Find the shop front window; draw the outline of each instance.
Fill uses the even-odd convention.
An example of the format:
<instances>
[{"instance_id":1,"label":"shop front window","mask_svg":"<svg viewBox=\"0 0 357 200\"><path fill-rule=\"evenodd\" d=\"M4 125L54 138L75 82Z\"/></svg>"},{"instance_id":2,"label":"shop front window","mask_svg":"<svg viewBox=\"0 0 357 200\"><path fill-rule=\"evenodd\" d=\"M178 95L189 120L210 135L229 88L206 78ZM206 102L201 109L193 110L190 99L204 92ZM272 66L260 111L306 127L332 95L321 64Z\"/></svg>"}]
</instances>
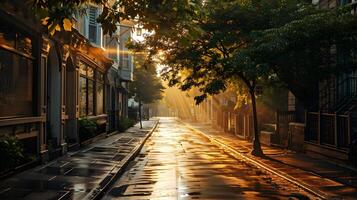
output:
<instances>
[{"instance_id":1,"label":"shop front window","mask_svg":"<svg viewBox=\"0 0 357 200\"><path fill-rule=\"evenodd\" d=\"M104 75L83 63L80 63L80 72L81 76L80 81L80 93L81 91L80 98L80 113L81 117L89 116L94 115L99 115L104 113ZM95 73L97 74L95 79Z\"/></svg>"},{"instance_id":2,"label":"shop front window","mask_svg":"<svg viewBox=\"0 0 357 200\"><path fill-rule=\"evenodd\" d=\"M86 78L85 78L81 76L80 79L80 116L86 116L87 114L87 93Z\"/></svg>"},{"instance_id":3,"label":"shop front window","mask_svg":"<svg viewBox=\"0 0 357 200\"><path fill-rule=\"evenodd\" d=\"M89 79L87 80L88 82L88 110L87 114L90 115L94 115L94 81Z\"/></svg>"},{"instance_id":4,"label":"shop front window","mask_svg":"<svg viewBox=\"0 0 357 200\"><path fill-rule=\"evenodd\" d=\"M34 116L33 86L34 68L32 54L32 42L30 38L19 33L9 30L8 26L0 25L0 118L7 118L29 116Z\"/></svg>"}]
</instances>

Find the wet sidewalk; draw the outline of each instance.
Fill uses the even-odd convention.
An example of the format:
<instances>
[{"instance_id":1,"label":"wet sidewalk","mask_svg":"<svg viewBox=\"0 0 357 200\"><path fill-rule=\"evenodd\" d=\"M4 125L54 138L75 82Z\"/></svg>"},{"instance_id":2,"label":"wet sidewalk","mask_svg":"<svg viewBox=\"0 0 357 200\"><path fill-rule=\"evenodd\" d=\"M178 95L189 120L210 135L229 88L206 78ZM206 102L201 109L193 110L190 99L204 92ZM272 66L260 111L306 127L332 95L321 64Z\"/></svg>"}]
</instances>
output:
<instances>
[{"instance_id":1,"label":"wet sidewalk","mask_svg":"<svg viewBox=\"0 0 357 200\"><path fill-rule=\"evenodd\" d=\"M250 160L261 166L271 170L296 182L302 186L319 194L322 198L331 199L356 199L357 189L357 171L351 167L345 167L325 160L314 158L302 153L298 153L288 150L267 146L262 147L266 157L262 158L255 157L250 154L252 147L252 143L248 141L240 139L233 134L226 133L212 128L209 124L193 123L185 122L187 125L205 135L215 141L217 145L229 147L236 153L247 158L248 162Z\"/></svg>"},{"instance_id":2,"label":"wet sidewalk","mask_svg":"<svg viewBox=\"0 0 357 200\"><path fill-rule=\"evenodd\" d=\"M66 155L47 164L20 173L0 182L0 199L42 199L97 199L107 187L123 169L130 159L131 159L139 152L140 148L157 124L157 120L143 121L143 129L139 128L138 124L123 133L116 134L98 141L75 152L70 152Z\"/></svg>"}]
</instances>

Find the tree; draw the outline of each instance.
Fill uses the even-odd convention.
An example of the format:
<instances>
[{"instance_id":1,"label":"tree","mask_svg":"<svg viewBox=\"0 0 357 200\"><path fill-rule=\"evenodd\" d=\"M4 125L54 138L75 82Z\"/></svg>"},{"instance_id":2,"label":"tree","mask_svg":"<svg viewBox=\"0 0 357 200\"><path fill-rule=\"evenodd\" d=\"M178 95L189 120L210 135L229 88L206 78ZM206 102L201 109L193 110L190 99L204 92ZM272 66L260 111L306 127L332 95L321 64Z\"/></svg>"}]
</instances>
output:
<instances>
[{"instance_id":1,"label":"tree","mask_svg":"<svg viewBox=\"0 0 357 200\"><path fill-rule=\"evenodd\" d=\"M113 34L117 28L117 24L124 20L128 20L139 21L142 27L147 30L154 31L161 34L168 34L177 29L176 25L182 21L187 22L185 26L189 27L191 16L196 15L196 11L202 3L203 0L192 0L188 1L176 0L172 0L168 1L164 0L122 0L118 1L110 0L26 0L25 3L27 3L29 8L32 8L37 16L48 29L51 34L53 34L57 31L66 30L70 31L72 23L75 23L72 16L84 15L86 12L86 8L94 4L100 7L102 11L98 17L97 20L101 25L104 34ZM11 0L0 0L0 3L4 3L11 2Z\"/></svg>"},{"instance_id":2,"label":"tree","mask_svg":"<svg viewBox=\"0 0 357 200\"><path fill-rule=\"evenodd\" d=\"M264 80L275 79L282 82L300 99L308 106L312 96L316 93L316 84L322 79L342 70L339 64L331 64L331 48L349 55L355 53L356 41L356 15L352 15L347 8L332 10L324 10L318 9L303 0L198 0L185 1L175 0L170 1L162 0L120 0L111 5L109 0L98 0L94 1L84 0L67 1L51 0L33 0L34 7L39 10L48 27L65 27L65 19L69 19L76 13L80 13L81 9L89 2L97 3L104 8L98 19L106 33L112 33L116 28L116 24L122 20L137 20L146 29L153 31L152 35L148 36L144 45L151 55L162 53L165 58L162 63L168 66L163 73L170 85L180 85L182 90L187 90L193 87L198 87L201 93L195 99L198 104L209 95L213 95L225 91L227 83L237 79L245 84L250 94L253 106L254 126L255 137L253 154L261 155L255 106L255 86ZM353 63L353 59L348 59L347 64ZM351 70L348 66L346 71Z\"/></svg>"},{"instance_id":3,"label":"tree","mask_svg":"<svg viewBox=\"0 0 357 200\"><path fill-rule=\"evenodd\" d=\"M129 93L139 105L139 114L140 128L142 128L142 104L148 104L153 103L153 102L162 98L162 93L164 88L162 85L161 81L157 75L156 70L155 64L152 62L146 62L142 56L136 56L135 59L136 63L135 64L136 67L134 71L134 80L130 83L129 88Z\"/></svg>"},{"instance_id":4,"label":"tree","mask_svg":"<svg viewBox=\"0 0 357 200\"><path fill-rule=\"evenodd\" d=\"M285 4L284 1L274 1L264 0L251 2L247 1L215 0L206 1L201 10L202 14L196 16L193 31L184 30L169 36L158 36L149 37L146 41L147 47L160 47L165 55L163 63L167 66L162 74L169 80L170 85L180 85L181 90L188 90L194 87L199 88L201 95L195 97L196 102L200 103L209 95L214 95L226 90L228 84L233 81L236 80L244 84L251 97L254 131L255 139L252 154L259 156L263 155L260 144L256 106L255 90L258 83L268 78L272 71L267 64L259 64L245 52L254 38L253 31L260 31L279 26L294 15L292 13L298 13L299 8L296 3Z\"/></svg>"},{"instance_id":5,"label":"tree","mask_svg":"<svg viewBox=\"0 0 357 200\"><path fill-rule=\"evenodd\" d=\"M201 95L194 98L198 104L209 95L214 95L225 90L229 82L237 79L245 85L251 97L255 139L253 151L253 155L262 155L258 134L255 92L257 84L271 80L280 81L308 106L316 90L317 83L322 79L345 68L341 68L338 64L327 65L333 58L330 53L334 45L341 47L351 55L355 50L357 17L344 8L335 10L319 10L303 1L295 0L282 1L278 0L241 1L227 0L211 0L205 2L200 10L200 15L193 16L191 27L170 35L155 35L147 39L145 45L153 49L160 48L165 54L164 64L168 66L162 74L169 80L170 85L180 85L181 90L188 90L193 87L199 88ZM353 59L348 59L350 64ZM351 71L351 66L346 68Z\"/></svg>"},{"instance_id":6,"label":"tree","mask_svg":"<svg viewBox=\"0 0 357 200\"><path fill-rule=\"evenodd\" d=\"M357 66L355 57L357 48L357 17L351 14L349 6L333 10L322 10L305 16L301 16L279 27L256 32L255 39L244 51L246 57L254 58L256 62L265 65L269 65L275 74L299 100L303 102L306 108L311 108L318 97L317 88L318 83L332 75L337 75L355 70Z\"/></svg>"}]
</instances>

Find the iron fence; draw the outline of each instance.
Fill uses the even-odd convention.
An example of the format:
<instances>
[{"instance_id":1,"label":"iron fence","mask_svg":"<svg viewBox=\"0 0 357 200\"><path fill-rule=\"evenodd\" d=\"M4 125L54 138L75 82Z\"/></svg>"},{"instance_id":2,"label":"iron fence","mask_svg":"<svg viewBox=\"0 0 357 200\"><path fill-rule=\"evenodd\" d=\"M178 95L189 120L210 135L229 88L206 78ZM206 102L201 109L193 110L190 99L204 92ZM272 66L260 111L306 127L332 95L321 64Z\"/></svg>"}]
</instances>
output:
<instances>
[{"instance_id":1,"label":"iron fence","mask_svg":"<svg viewBox=\"0 0 357 200\"><path fill-rule=\"evenodd\" d=\"M277 122L280 123L285 123L294 122L296 119L296 112L294 111L283 111L277 110Z\"/></svg>"},{"instance_id":2,"label":"iron fence","mask_svg":"<svg viewBox=\"0 0 357 200\"><path fill-rule=\"evenodd\" d=\"M316 144L331 146L336 148L347 149L350 142L350 133L351 129L350 116L348 115L341 115L328 113L314 112L310 112L306 114L306 121L305 140L311 142L318 143Z\"/></svg>"},{"instance_id":3,"label":"iron fence","mask_svg":"<svg viewBox=\"0 0 357 200\"><path fill-rule=\"evenodd\" d=\"M330 111L342 109L341 107L345 105L350 100L357 95L357 77L352 76L344 79L340 81L333 81L329 82L319 91L320 97L319 106L321 110Z\"/></svg>"}]
</instances>

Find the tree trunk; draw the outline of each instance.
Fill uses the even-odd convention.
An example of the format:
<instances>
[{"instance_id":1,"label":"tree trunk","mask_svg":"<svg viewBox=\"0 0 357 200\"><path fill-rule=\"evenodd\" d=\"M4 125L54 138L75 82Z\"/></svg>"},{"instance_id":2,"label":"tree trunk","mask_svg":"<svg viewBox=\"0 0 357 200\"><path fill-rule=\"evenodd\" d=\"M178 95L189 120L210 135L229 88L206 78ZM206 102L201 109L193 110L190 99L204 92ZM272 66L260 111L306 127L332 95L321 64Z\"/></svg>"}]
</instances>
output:
<instances>
[{"instance_id":1,"label":"tree trunk","mask_svg":"<svg viewBox=\"0 0 357 200\"><path fill-rule=\"evenodd\" d=\"M142 104L140 100L139 101L139 117L140 129L142 129L142 109L141 111Z\"/></svg>"},{"instance_id":2,"label":"tree trunk","mask_svg":"<svg viewBox=\"0 0 357 200\"><path fill-rule=\"evenodd\" d=\"M257 156L263 156L264 154L261 148L260 140L259 137L258 122L256 106L255 89L254 85L252 88L249 88L249 92L251 97L252 103L253 124L254 130L254 136L253 149L251 153L252 155Z\"/></svg>"}]
</instances>

